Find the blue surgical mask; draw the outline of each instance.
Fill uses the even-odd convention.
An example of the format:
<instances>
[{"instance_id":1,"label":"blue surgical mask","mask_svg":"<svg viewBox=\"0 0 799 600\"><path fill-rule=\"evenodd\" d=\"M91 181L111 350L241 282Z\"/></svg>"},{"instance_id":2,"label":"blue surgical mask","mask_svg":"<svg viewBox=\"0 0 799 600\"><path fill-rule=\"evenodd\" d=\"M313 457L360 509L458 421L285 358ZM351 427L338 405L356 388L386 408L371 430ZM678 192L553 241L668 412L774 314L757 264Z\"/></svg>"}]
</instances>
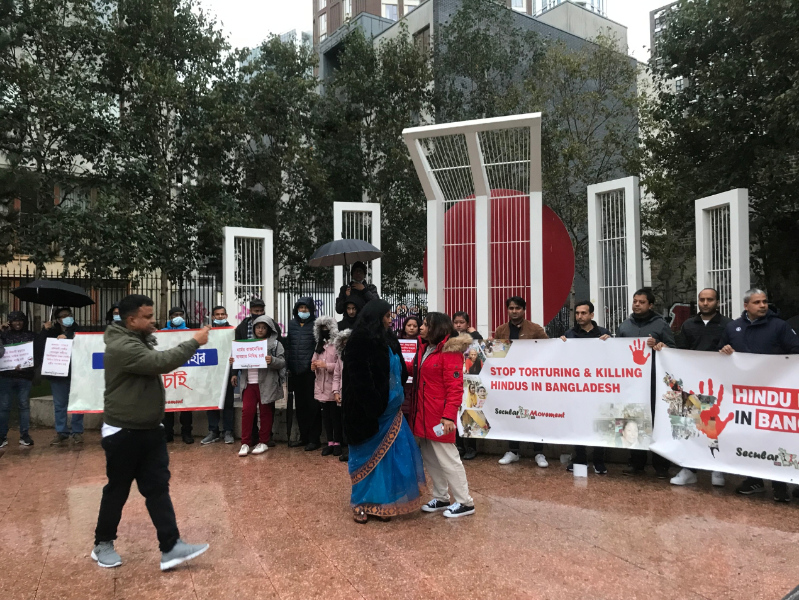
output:
<instances>
[{"instance_id":1,"label":"blue surgical mask","mask_svg":"<svg viewBox=\"0 0 799 600\"><path fill-rule=\"evenodd\" d=\"M306 320L310 317L310 312L298 312L299 319Z\"/></svg>"},{"instance_id":2,"label":"blue surgical mask","mask_svg":"<svg viewBox=\"0 0 799 600\"><path fill-rule=\"evenodd\" d=\"M120 322L122 320L120 315L118 314L114 314L113 316L113 320L116 322Z\"/></svg>"},{"instance_id":3,"label":"blue surgical mask","mask_svg":"<svg viewBox=\"0 0 799 600\"><path fill-rule=\"evenodd\" d=\"M74 323L74 318L70 316L69 316L62 319L61 320L62 325L67 328L71 327Z\"/></svg>"},{"instance_id":4,"label":"blue surgical mask","mask_svg":"<svg viewBox=\"0 0 799 600\"><path fill-rule=\"evenodd\" d=\"M178 327L182 326L185 322L184 318L179 316L172 319L171 322L173 326Z\"/></svg>"},{"instance_id":5,"label":"blue surgical mask","mask_svg":"<svg viewBox=\"0 0 799 600\"><path fill-rule=\"evenodd\" d=\"M213 322L215 325L220 326L224 325L228 322L224 319L220 320L218 319L214 319Z\"/></svg>"}]
</instances>

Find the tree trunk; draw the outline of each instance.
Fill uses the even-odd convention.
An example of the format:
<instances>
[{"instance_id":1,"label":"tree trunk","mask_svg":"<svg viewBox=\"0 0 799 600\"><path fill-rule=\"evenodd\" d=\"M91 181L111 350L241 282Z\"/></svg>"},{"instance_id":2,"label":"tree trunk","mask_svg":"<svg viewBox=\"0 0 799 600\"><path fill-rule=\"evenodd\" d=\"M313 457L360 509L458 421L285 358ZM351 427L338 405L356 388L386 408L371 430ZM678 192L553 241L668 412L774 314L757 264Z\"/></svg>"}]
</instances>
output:
<instances>
[{"instance_id":1,"label":"tree trunk","mask_svg":"<svg viewBox=\"0 0 799 600\"><path fill-rule=\"evenodd\" d=\"M158 313L158 318L160 327L165 327L168 319L169 301L169 279L167 273L163 270L161 270L160 279L160 305Z\"/></svg>"}]
</instances>

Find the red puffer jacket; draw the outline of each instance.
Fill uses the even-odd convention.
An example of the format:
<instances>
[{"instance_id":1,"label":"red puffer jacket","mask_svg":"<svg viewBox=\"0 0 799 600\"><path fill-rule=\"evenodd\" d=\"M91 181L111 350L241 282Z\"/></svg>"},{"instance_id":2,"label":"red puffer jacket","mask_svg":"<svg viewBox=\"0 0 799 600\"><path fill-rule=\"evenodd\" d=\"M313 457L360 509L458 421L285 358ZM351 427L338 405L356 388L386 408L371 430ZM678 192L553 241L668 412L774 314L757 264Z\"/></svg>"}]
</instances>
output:
<instances>
[{"instance_id":1,"label":"red puffer jacket","mask_svg":"<svg viewBox=\"0 0 799 600\"><path fill-rule=\"evenodd\" d=\"M444 418L456 422L463 395L463 375L464 353L474 340L470 335L464 334L457 337L448 337L438 344L434 352L423 361L424 354L428 345L421 342L414 363L414 387L413 392L414 404L412 408L410 421L413 425L413 432L415 436L445 443L455 443L455 432L439 437L432 430Z\"/></svg>"}]
</instances>

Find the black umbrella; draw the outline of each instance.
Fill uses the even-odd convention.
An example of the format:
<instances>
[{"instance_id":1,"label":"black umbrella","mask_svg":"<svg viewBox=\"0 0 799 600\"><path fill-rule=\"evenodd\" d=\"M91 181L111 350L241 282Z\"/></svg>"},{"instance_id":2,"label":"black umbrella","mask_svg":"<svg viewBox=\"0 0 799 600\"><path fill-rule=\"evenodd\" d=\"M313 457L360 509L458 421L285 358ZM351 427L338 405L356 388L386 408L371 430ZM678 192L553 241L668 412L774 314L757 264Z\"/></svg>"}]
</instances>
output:
<instances>
[{"instance_id":1,"label":"black umbrella","mask_svg":"<svg viewBox=\"0 0 799 600\"><path fill-rule=\"evenodd\" d=\"M45 279L39 279L12 290L13 294L22 301L30 302L50 306L64 306L78 308L96 304L80 287L55 280Z\"/></svg>"},{"instance_id":2,"label":"black umbrella","mask_svg":"<svg viewBox=\"0 0 799 600\"><path fill-rule=\"evenodd\" d=\"M344 239L331 242L324 245L315 252L309 261L309 266L314 267L345 266L360 261L364 262L380 258L383 254L378 248L367 242L355 239Z\"/></svg>"}]
</instances>

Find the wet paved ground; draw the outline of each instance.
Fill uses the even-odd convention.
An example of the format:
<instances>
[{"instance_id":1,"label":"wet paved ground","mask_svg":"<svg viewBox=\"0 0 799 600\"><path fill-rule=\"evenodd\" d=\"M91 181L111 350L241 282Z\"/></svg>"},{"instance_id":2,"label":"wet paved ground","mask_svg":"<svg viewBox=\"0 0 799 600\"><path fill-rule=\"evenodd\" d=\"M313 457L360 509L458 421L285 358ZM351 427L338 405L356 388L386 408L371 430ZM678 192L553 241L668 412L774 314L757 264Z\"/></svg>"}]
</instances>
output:
<instances>
[{"instance_id":1,"label":"wet paved ground","mask_svg":"<svg viewBox=\"0 0 799 600\"><path fill-rule=\"evenodd\" d=\"M623 478L620 465L610 465L611 475L576 481L559 464L542 471L529 459L501 468L493 456L479 457L466 466L478 513L456 521L419 513L386 523L354 524L348 508L349 487L345 464L281 444L259 457L237 458L237 446L171 445L172 494L183 539L212 544L207 554L170 573L159 572L157 542L142 499L134 489L123 516L117 548L125 563L118 569L100 569L90 559L95 521L104 479L104 458L97 433L87 434L83 449L47 447L52 430L33 431L36 447L20 449L14 432L0 461L0 600L124 598L134 600L229 598L268 599L453 599L466 598L595 600L602 599L780 599L799 583L799 502L779 506L768 498L736 497L730 477L725 490L711 489L708 473L700 476L700 485L682 489L652 478Z\"/></svg>"}]
</instances>

